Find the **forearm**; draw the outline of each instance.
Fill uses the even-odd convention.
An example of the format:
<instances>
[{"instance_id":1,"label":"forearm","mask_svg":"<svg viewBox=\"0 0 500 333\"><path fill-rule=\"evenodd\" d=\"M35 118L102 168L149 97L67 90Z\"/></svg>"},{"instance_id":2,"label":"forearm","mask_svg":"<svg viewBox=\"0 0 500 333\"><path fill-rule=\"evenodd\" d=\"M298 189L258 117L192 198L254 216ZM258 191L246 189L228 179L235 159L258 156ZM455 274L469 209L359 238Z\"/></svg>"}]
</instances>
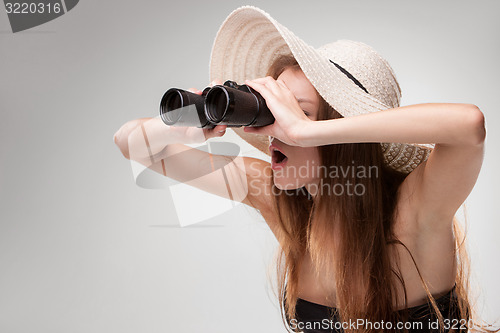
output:
<instances>
[{"instance_id":1,"label":"forearm","mask_svg":"<svg viewBox=\"0 0 500 333\"><path fill-rule=\"evenodd\" d=\"M316 146L341 143L380 142L420 143L459 144L475 144L481 142L484 138L485 134L483 114L476 106L469 104L435 103L426 103L395 108L373 113L344 118L311 122L300 140L303 146Z\"/></svg>"},{"instance_id":2,"label":"forearm","mask_svg":"<svg viewBox=\"0 0 500 333\"><path fill-rule=\"evenodd\" d=\"M141 124L131 131L130 135L128 137L128 146L130 153L130 158L136 160L151 159L162 151L168 144L181 143L182 139L182 133L179 132L183 129L165 125L160 118L143 118Z\"/></svg>"}]
</instances>

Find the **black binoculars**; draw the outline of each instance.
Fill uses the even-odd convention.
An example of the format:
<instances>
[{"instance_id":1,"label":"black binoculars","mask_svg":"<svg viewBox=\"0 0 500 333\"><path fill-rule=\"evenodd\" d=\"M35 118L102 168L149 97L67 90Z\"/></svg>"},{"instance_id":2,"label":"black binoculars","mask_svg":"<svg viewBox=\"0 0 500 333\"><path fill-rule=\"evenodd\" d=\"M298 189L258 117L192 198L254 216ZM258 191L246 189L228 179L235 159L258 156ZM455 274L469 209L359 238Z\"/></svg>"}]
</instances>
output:
<instances>
[{"instance_id":1,"label":"black binoculars","mask_svg":"<svg viewBox=\"0 0 500 333\"><path fill-rule=\"evenodd\" d=\"M230 127L253 126L251 127L265 126L273 123L275 119L271 112L268 108L264 99L257 91L246 85L239 85L232 81L227 81L222 85L204 88L202 95L200 95L180 89L172 88L166 91L161 100L160 105L160 117L165 124L172 126L194 126L204 128L212 128L218 125L226 125Z\"/></svg>"}]
</instances>

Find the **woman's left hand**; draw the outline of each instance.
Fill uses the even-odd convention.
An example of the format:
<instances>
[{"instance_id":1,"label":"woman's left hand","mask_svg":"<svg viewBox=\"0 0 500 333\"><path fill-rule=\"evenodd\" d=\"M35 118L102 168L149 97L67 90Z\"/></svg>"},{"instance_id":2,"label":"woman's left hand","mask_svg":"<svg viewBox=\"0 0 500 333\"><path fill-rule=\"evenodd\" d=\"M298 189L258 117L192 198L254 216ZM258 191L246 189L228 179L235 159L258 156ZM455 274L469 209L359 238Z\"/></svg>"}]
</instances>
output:
<instances>
[{"instance_id":1,"label":"woman's left hand","mask_svg":"<svg viewBox=\"0 0 500 333\"><path fill-rule=\"evenodd\" d=\"M248 133L252 133L271 136L289 145L301 146L303 135L312 121L305 115L293 93L288 88L283 81L274 79L271 77L266 77L253 80L246 80L245 84L249 86L261 94L275 119L275 123L261 127L245 127L244 131Z\"/></svg>"}]
</instances>

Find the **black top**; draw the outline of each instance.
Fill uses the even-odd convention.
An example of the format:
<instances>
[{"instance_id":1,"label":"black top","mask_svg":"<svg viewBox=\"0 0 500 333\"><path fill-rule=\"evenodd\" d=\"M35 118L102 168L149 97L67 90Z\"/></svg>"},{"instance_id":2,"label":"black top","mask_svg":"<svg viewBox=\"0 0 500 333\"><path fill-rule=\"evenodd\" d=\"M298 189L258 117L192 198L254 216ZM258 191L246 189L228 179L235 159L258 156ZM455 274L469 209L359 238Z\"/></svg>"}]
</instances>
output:
<instances>
[{"instance_id":1,"label":"black top","mask_svg":"<svg viewBox=\"0 0 500 333\"><path fill-rule=\"evenodd\" d=\"M298 298L296 308L296 320L291 322L287 316L288 324L292 330L296 327L305 333L309 333L344 332L341 325L349 325L350 322L340 323L336 307L330 307L311 302ZM405 327L408 328L408 332L439 332L438 322L429 300L428 303L396 311L402 315L407 311L408 319L400 323L392 323L392 329L401 327L400 331L403 332ZM455 286L444 295L434 299L437 305L440 310L444 320L445 329L456 328L456 332L467 332L467 322L460 319ZM380 331L384 331L389 328L390 323L364 323L364 327L369 327L368 324L371 324L373 329L380 329ZM351 322L350 329L356 329L355 322ZM333 317L329 314L333 313Z\"/></svg>"}]
</instances>

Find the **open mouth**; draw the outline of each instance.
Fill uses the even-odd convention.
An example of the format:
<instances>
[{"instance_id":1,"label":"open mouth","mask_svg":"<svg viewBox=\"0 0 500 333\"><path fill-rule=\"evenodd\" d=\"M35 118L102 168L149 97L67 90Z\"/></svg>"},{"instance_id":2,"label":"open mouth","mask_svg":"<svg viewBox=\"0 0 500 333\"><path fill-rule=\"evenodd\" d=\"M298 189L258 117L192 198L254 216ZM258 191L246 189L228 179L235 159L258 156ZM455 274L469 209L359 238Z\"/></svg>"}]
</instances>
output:
<instances>
[{"instance_id":1,"label":"open mouth","mask_svg":"<svg viewBox=\"0 0 500 333\"><path fill-rule=\"evenodd\" d=\"M272 161L274 165L283 165L288 159L288 158L284 153L273 147L272 152Z\"/></svg>"}]
</instances>

